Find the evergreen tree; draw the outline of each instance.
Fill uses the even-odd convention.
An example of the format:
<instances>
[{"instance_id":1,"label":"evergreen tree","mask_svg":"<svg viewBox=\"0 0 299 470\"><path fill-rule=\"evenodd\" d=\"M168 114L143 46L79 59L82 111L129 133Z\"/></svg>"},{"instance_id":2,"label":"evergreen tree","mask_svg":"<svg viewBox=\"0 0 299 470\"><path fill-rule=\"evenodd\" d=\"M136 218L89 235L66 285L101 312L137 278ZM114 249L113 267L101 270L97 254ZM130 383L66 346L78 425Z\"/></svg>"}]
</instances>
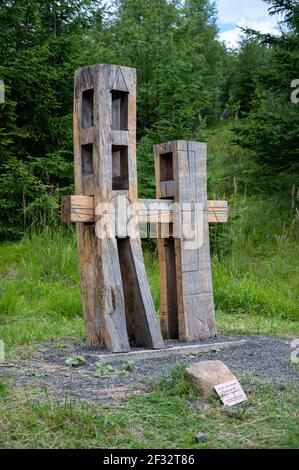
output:
<instances>
[{"instance_id":1,"label":"evergreen tree","mask_svg":"<svg viewBox=\"0 0 299 470\"><path fill-rule=\"evenodd\" d=\"M73 173L72 128L73 75L76 68L94 63L112 63L136 67L138 76L137 97L138 118L137 122L139 179L140 195L154 196L154 175L152 151L152 144L172 139L199 138L203 125L215 122L222 108L221 98L224 81L223 65L226 53L224 47L218 43L215 10L208 0L115 0L110 7L104 1L58 0L44 1L32 0L0 1L1 30L0 35L0 78L4 80L6 88L6 101L0 108L0 215L1 219L0 238L17 236L33 224L52 223L58 219L60 196L72 191Z\"/></svg>"},{"instance_id":2,"label":"evergreen tree","mask_svg":"<svg viewBox=\"0 0 299 470\"><path fill-rule=\"evenodd\" d=\"M0 105L0 215L1 221L0 238L21 234L28 224L39 223L58 218L59 196L67 191L72 182L72 104L73 70L80 65L79 47L86 41L84 33L90 21L86 11L89 2L79 0L65 1L53 1L19 0L16 2L2 1L0 5L1 25L0 40L1 44L0 77L5 83L6 99L4 104Z\"/></svg>"},{"instance_id":3,"label":"evergreen tree","mask_svg":"<svg viewBox=\"0 0 299 470\"><path fill-rule=\"evenodd\" d=\"M238 142L245 147L254 151L257 161L264 166L264 171L287 172L291 175L282 179L282 185L288 186L295 182L296 174L299 169L299 151L298 147L299 135L298 123L299 117L299 105L291 101L291 82L298 77L299 65L299 6L297 1L289 0L266 0L270 7L270 14L280 14L284 17L281 22L282 26L282 33L276 36L272 35L264 35L254 31L246 31L262 45L259 47L268 46L270 57L267 70L263 69L259 74L255 91L255 95L250 112L246 120L238 131L239 137Z\"/></svg>"}]
</instances>

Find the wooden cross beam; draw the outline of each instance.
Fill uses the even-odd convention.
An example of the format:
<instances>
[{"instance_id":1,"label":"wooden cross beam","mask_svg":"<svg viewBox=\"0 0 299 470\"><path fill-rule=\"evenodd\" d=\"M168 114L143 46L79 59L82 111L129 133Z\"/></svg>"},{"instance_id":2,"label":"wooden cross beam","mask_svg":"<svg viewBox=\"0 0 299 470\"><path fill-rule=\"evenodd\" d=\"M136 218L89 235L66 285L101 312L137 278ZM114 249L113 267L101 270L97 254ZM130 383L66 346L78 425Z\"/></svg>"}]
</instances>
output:
<instances>
[{"instance_id":1,"label":"wooden cross beam","mask_svg":"<svg viewBox=\"0 0 299 470\"><path fill-rule=\"evenodd\" d=\"M61 211L61 218L63 223L95 223L95 212L94 197L92 196L72 195L63 197ZM138 199L138 203L139 207L138 212L138 217L139 223L173 223L174 219L173 214L173 201L170 199ZM207 205L208 209L208 223L226 223L228 219L228 205L226 201L208 201Z\"/></svg>"},{"instance_id":2,"label":"wooden cross beam","mask_svg":"<svg viewBox=\"0 0 299 470\"><path fill-rule=\"evenodd\" d=\"M172 339L177 338L188 341L215 336L216 328L212 285L208 227L208 223L226 223L228 215L228 206L226 201L207 201L206 178L206 144L193 142L177 141L159 145L154 147L156 180L157 186L157 197L163 199L138 199L138 220L140 224L145 223L157 224L158 245L160 272L160 311L162 332L164 337ZM184 240L181 233L178 237L173 236L173 226L181 215L175 211L174 203L182 204L191 202L202 204L203 211L202 216L202 244L194 249L188 249L188 241ZM76 222L95 223L95 203L93 197L81 196L71 196L64 198L62 206L62 222L72 223ZM163 238L161 234L166 223L170 226L169 237ZM118 236L116 223L115 231ZM164 199L165 196L172 199Z\"/></svg>"}]
</instances>

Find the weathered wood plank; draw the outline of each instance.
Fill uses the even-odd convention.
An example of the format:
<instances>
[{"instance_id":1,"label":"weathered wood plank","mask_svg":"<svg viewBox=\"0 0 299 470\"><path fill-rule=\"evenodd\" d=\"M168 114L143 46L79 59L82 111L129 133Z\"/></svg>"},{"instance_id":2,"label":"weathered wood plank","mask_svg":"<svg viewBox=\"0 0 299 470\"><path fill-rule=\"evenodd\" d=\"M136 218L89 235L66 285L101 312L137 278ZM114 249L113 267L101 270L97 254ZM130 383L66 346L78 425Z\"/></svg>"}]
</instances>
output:
<instances>
[{"instance_id":1,"label":"weathered wood plank","mask_svg":"<svg viewBox=\"0 0 299 470\"><path fill-rule=\"evenodd\" d=\"M100 239L96 236L95 228L98 218L94 213L94 208L101 202L105 202L110 195L112 182L111 167L111 97L105 74L113 74L113 70L106 66L96 65L77 70L75 77L74 131L75 177L76 198L70 200L71 208L71 216L77 219L77 239L81 282L87 340L90 345L104 347L115 352L128 351L129 345L126 327L125 306L116 239ZM89 204L84 210L80 204L79 195L84 198L83 202ZM83 218L91 225L81 223Z\"/></svg>"},{"instance_id":2,"label":"weathered wood plank","mask_svg":"<svg viewBox=\"0 0 299 470\"><path fill-rule=\"evenodd\" d=\"M94 230L94 225L90 225L79 223L77 225L77 239L80 273L82 298L84 307L84 312L85 326L88 342L91 346L95 346L104 348L114 352L125 352L130 350L126 329L126 325L124 313L124 299L122 289L120 269L118 259L115 255L118 251L114 240L99 240L95 237Z\"/></svg>"},{"instance_id":3,"label":"weathered wood plank","mask_svg":"<svg viewBox=\"0 0 299 470\"><path fill-rule=\"evenodd\" d=\"M181 203L190 201L190 190L191 192L191 199L202 206L202 211L199 218L198 233L198 238L199 246L194 249L189 249L190 244L185 239L177 240L177 244L180 245L180 253L178 257L181 263L182 281L182 290L184 314L185 340L190 340L215 336L217 332L216 328L211 271L208 221L207 206L206 144L197 142L187 142L187 157L184 153L179 153L178 174L178 198ZM190 291L190 285L193 281L194 290ZM191 271L186 280L184 273Z\"/></svg>"},{"instance_id":4,"label":"weathered wood plank","mask_svg":"<svg viewBox=\"0 0 299 470\"><path fill-rule=\"evenodd\" d=\"M135 240L128 238L118 239L119 256L122 275L126 308L126 314L128 334L131 344L138 346L143 346L156 349L164 347L162 336L158 323L155 310L145 269L141 245L139 240Z\"/></svg>"},{"instance_id":5,"label":"weathered wood plank","mask_svg":"<svg viewBox=\"0 0 299 470\"><path fill-rule=\"evenodd\" d=\"M163 339L158 325L142 256L140 239L118 239L114 236L105 237L102 230L108 230L103 221L104 213L101 209L102 205L114 200L114 196L124 195L131 203L137 203L136 127L136 70L130 68L104 64L85 67L76 71L74 91L74 138L75 182L76 196L65 197L62 202L62 218L64 222L77 222L77 239L82 293L87 339L90 345L104 347L115 352L124 352L129 350L128 329L132 340L141 345L154 348L163 348Z\"/></svg>"},{"instance_id":6,"label":"weathered wood plank","mask_svg":"<svg viewBox=\"0 0 299 470\"><path fill-rule=\"evenodd\" d=\"M129 135L128 131L118 130L113 130L112 133L112 143L113 145L124 146L128 146L129 144Z\"/></svg>"},{"instance_id":7,"label":"weathered wood plank","mask_svg":"<svg viewBox=\"0 0 299 470\"><path fill-rule=\"evenodd\" d=\"M89 223L94 222L95 218L94 211L94 196L66 196L62 198L62 222L67 223L84 222ZM138 199L139 208L138 217L140 223L146 222L153 223L173 223L173 200L149 199ZM226 223L228 219L228 203L225 201L208 201L207 206L209 223Z\"/></svg>"},{"instance_id":8,"label":"weathered wood plank","mask_svg":"<svg viewBox=\"0 0 299 470\"><path fill-rule=\"evenodd\" d=\"M174 202L180 204L179 215L177 212L173 218L175 223L174 230L174 252L170 256L175 259L175 269L167 270L167 266L172 265L169 256L169 246L161 240L158 240L158 247L161 278L161 316L162 328L168 338L179 338L187 341L212 337L216 334L216 330L212 286L208 225L209 221L208 212L211 211L211 222L218 222L218 208L220 208L219 220L227 220L227 203L214 202L208 208L206 180L206 144L202 143L179 141L174 141L158 145L154 147L157 194L157 198L167 197L166 193L171 189ZM188 236L193 235L195 244L187 236L185 232L185 226L181 224L182 208L184 212L183 224L186 224L186 216L198 221L194 234L190 227ZM164 167L165 163L174 166L166 172ZM172 180L167 181L163 175L172 176ZM196 209L193 209L190 203L197 203ZM176 307L174 308L173 296L176 296ZM185 203L190 205L188 209L184 209ZM175 280L172 277L175 270ZM172 327L177 322L177 328ZM159 234L162 224L160 224Z\"/></svg>"},{"instance_id":9,"label":"weathered wood plank","mask_svg":"<svg viewBox=\"0 0 299 470\"><path fill-rule=\"evenodd\" d=\"M75 196L66 196L62 198L61 211L61 218L63 223L72 223L76 222L87 223L94 223L95 219L94 196L73 195Z\"/></svg>"}]
</instances>

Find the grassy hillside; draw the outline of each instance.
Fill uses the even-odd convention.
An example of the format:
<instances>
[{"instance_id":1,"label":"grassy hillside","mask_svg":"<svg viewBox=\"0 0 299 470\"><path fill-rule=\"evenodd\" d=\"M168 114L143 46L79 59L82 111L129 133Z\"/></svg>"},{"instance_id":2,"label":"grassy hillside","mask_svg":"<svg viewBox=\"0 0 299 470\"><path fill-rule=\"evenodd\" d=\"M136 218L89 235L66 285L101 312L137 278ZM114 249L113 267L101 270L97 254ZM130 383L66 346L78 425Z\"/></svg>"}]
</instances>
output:
<instances>
[{"instance_id":1,"label":"grassy hillside","mask_svg":"<svg viewBox=\"0 0 299 470\"><path fill-rule=\"evenodd\" d=\"M228 225L211 226L211 241L213 257L213 281L219 328L221 332L243 333L249 332L298 335L299 275L299 260L298 226L295 222L295 192L292 188L270 195L254 190L257 176L255 167L239 148L231 143L231 131L227 126L206 132L203 137L209 141L209 198L227 198L230 204L230 219ZM9 348L39 340L69 335L82 340L84 336L75 239L73 232L62 227L54 230L46 229L40 233L29 234L21 242L0 244L0 336ZM159 308L159 280L156 253L145 253L146 264L156 307Z\"/></svg>"},{"instance_id":2,"label":"grassy hillside","mask_svg":"<svg viewBox=\"0 0 299 470\"><path fill-rule=\"evenodd\" d=\"M213 257L213 274L215 299L221 326L221 313L231 316L224 319L227 327L237 330L242 326L242 317L245 324L252 326L251 331L259 332L269 329L277 333L283 321L295 332L297 328L291 321L299 320L299 271L298 214L296 215L296 203L298 207L298 188L288 185L288 177L280 176L276 181L265 173L261 174L260 167L256 167L249 155L245 155L243 150L233 143L233 135L229 127L225 126L208 132L205 136L209 143L208 173L209 177L209 197L229 200L230 214L228 225L211 226L211 237Z\"/></svg>"}]
</instances>

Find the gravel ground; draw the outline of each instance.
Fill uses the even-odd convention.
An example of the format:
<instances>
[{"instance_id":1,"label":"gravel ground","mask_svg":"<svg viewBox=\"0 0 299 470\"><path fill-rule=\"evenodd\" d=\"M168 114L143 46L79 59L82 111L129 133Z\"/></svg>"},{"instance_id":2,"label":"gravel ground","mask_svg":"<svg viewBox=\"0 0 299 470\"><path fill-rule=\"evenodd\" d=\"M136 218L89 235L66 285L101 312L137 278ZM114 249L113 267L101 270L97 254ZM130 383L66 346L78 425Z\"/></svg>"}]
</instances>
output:
<instances>
[{"instance_id":1,"label":"gravel ground","mask_svg":"<svg viewBox=\"0 0 299 470\"><path fill-rule=\"evenodd\" d=\"M143 393L147 390L149 382L163 376L169 377L171 368L178 364L188 365L203 360L221 359L242 382L243 387L250 386L253 377L277 385L287 382L299 383L298 369L290 361L291 347L291 340L274 337L254 336L220 336L208 343L246 339L246 343L241 346L199 354L175 355L170 357L139 360L134 363L133 370L122 370L131 367L125 365L118 360L111 362L112 370L105 370L107 377L94 377L101 370L95 365L97 358L88 354L101 354L105 352L77 345L70 339L66 338L62 340L36 344L34 350L29 359L18 360L8 364L0 364L0 376L7 376L15 378L18 385L32 390L32 395L36 398L43 396L45 388L51 398L60 400L66 397L74 397L87 401L101 400L110 402L117 401L121 398L136 393ZM76 367L66 365L65 361L69 356L84 355L86 362ZM167 346L179 345L179 342L168 342Z\"/></svg>"}]
</instances>

